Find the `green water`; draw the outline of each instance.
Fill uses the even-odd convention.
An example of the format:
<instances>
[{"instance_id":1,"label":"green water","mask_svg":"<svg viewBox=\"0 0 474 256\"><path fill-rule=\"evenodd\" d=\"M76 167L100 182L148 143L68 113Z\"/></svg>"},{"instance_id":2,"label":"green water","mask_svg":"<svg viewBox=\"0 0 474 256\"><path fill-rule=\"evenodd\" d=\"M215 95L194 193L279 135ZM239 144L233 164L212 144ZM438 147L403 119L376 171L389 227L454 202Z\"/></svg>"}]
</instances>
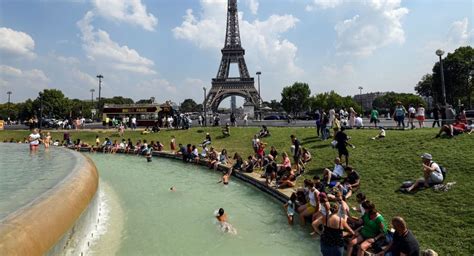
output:
<instances>
[{"instance_id":1,"label":"green water","mask_svg":"<svg viewBox=\"0 0 474 256\"><path fill-rule=\"evenodd\" d=\"M287 223L285 211L280 203L258 190L233 178L229 185L217 184L220 175L203 167L155 157L151 163L147 163L144 158L134 156L91 154L90 156L94 161L100 173L101 189L105 192L109 213L106 232L91 249L92 254L99 255L273 255L319 255L319 244L317 240L310 237L308 229L299 227L297 223L291 228ZM230 222L237 231L236 235L221 232L213 213L220 207L225 208ZM171 186L176 186L177 192L168 191Z\"/></svg>"},{"instance_id":2,"label":"green water","mask_svg":"<svg viewBox=\"0 0 474 256\"><path fill-rule=\"evenodd\" d=\"M19 208L24 206L32 201L45 192L52 188L69 174L77 161L72 152L66 149L53 147L48 149L41 147L36 151L29 151L29 144L0 143L0 220Z\"/></svg>"}]
</instances>

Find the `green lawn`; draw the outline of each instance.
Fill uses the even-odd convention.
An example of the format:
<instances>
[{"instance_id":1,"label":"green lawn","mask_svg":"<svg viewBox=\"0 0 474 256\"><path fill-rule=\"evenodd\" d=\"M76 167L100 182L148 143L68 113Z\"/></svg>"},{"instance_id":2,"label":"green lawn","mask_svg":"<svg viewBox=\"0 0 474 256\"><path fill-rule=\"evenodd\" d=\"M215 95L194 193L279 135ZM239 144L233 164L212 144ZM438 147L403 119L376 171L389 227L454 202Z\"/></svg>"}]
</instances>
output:
<instances>
[{"instance_id":1,"label":"green lawn","mask_svg":"<svg viewBox=\"0 0 474 256\"><path fill-rule=\"evenodd\" d=\"M387 220L396 215L403 216L419 240L423 249L431 248L443 255L471 255L474 251L474 207L472 203L474 184L474 135L461 135L451 139L446 138L434 139L437 129L417 129L408 131L387 131L387 138L381 142L369 139L377 134L377 130L347 130L356 149L350 149L351 158L350 162L362 176L361 189L377 207ZM125 138L130 138L135 142L138 138L159 141L168 149L171 136L175 135L178 143L198 144L205 138L205 132L210 132L213 139L213 146L219 149L226 148L230 153L239 152L245 157L252 152L251 139L259 128L232 128L230 137L222 138L220 128L196 128L186 131L179 130L163 131L158 134L142 135L138 132L125 132ZM337 152L329 146L329 141L322 141L315 137L315 128L270 128L272 135L264 141L276 147L279 152L289 151L291 144L289 136L294 133L305 147L309 148L313 156L305 176L309 178L316 174L321 176L323 167L331 167ZM420 155L425 152L431 153L436 161L448 169L448 181L458 182L449 192L437 193L430 190L421 191L413 195L394 193L402 181L418 178L422 175ZM80 132L70 131L73 139L80 138L89 143L93 143L97 134L101 137L102 142L107 135L113 139L120 139L115 131L88 131ZM0 131L0 141L11 138L20 139L27 135L29 131ZM62 132L53 132L53 138L62 139ZM304 177L300 177L298 182L301 183ZM350 204L355 202L351 197Z\"/></svg>"}]
</instances>

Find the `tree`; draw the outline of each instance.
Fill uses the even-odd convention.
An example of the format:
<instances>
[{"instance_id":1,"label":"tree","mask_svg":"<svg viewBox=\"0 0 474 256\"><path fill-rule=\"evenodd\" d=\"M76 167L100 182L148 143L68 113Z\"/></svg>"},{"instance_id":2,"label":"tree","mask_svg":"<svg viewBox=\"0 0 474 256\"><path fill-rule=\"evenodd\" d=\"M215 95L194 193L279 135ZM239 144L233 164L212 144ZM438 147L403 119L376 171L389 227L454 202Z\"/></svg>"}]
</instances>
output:
<instances>
[{"instance_id":1,"label":"tree","mask_svg":"<svg viewBox=\"0 0 474 256\"><path fill-rule=\"evenodd\" d=\"M361 108L359 104L353 100L353 98L349 96L343 97L333 91L322 93L314 95L310 99L310 106L312 111L320 109L328 110L332 108L346 108L353 107L357 112Z\"/></svg>"},{"instance_id":2,"label":"tree","mask_svg":"<svg viewBox=\"0 0 474 256\"><path fill-rule=\"evenodd\" d=\"M419 95L427 97L434 96L433 93L434 93L433 88L433 75L431 74L425 74L415 87L415 90Z\"/></svg>"},{"instance_id":3,"label":"tree","mask_svg":"<svg viewBox=\"0 0 474 256\"><path fill-rule=\"evenodd\" d=\"M133 99L129 98L125 98L121 96L115 96L111 98L102 98L102 104L134 104L134 103Z\"/></svg>"},{"instance_id":4,"label":"tree","mask_svg":"<svg viewBox=\"0 0 474 256\"><path fill-rule=\"evenodd\" d=\"M299 113L307 110L309 103L309 98L311 91L307 83L295 82L292 86L284 87L281 94L282 98L281 103L283 108L286 112L291 113L295 116L298 116Z\"/></svg>"},{"instance_id":5,"label":"tree","mask_svg":"<svg viewBox=\"0 0 474 256\"><path fill-rule=\"evenodd\" d=\"M201 110L197 108L198 106L198 104L192 99L185 99L181 105L180 107L180 111L183 112L197 112Z\"/></svg>"},{"instance_id":6,"label":"tree","mask_svg":"<svg viewBox=\"0 0 474 256\"><path fill-rule=\"evenodd\" d=\"M406 107L411 104L415 105L413 106L418 106L419 104L423 104L427 105L421 97L414 94L408 93L400 93L390 92L382 96L378 97L374 100L372 105L377 108L383 112L388 112L392 113L394 111L396 104L397 101L399 101Z\"/></svg>"},{"instance_id":7,"label":"tree","mask_svg":"<svg viewBox=\"0 0 474 256\"><path fill-rule=\"evenodd\" d=\"M40 92L38 97L33 101L33 112L39 117L42 110L43 116L47 116L53 118L63 118L69 116L71 108L70 102L68 98L64 95L62 91L57 89L46 89Z\"/></svg>"},{"instance_id":8,"label":"tree","mask_svg":"<svg viewBox=\"0 0 474 256\"><path fill-rule=\"evenodd\" d=\"M266 106L271 108L274 111L279 112L284 110L281 103L276 100L272 100L269 102L266 101L262 102L262 106Z\"/></svg>"},{"instance_id":9,"label":"tree","mask_svg":"<svg viewBox=\"0 0 474 256\"><path fill-rule=\"evenodd\" d=\"M474 96L474 88L473 79L469 79L469 72L474 69L474 49L470 46L463 47L460 47L453 52L448 54L443 60L443 66L445 82L446 102L457 106L459 100L463 104L472 106L472 99ZM417 85L415 89L419 95L426 96L433 96L436 102L442 102L442 89L441 80L440 63L436 62L433 67L432 72L432 85L429 89L429 78L426 74Z\"/></svg>"}]
</instances>

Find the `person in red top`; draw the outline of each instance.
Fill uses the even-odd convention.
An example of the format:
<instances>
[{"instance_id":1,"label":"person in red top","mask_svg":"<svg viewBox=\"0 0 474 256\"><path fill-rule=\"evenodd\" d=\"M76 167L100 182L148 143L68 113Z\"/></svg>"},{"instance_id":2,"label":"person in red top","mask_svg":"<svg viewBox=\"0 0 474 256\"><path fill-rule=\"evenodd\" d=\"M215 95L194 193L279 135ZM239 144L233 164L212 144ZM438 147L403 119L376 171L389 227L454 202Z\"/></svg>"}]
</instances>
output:
<instances>
[{"instance_id":1,"label":"person in red top","mask_svg":"<svg viewBox=\"0 0 474 256\"><path fill-rule=\"evenodd\" d=\"M460 118L458 117L454 123L452 124L443 125L440 130L438 134L437 133L436 138L440 137L443 132L447 134L448 136L452 137L456 135L460 134L464 132L468 132L470 129L468 125L466 123L462 122Z\"/></svg>"}]
</instances>

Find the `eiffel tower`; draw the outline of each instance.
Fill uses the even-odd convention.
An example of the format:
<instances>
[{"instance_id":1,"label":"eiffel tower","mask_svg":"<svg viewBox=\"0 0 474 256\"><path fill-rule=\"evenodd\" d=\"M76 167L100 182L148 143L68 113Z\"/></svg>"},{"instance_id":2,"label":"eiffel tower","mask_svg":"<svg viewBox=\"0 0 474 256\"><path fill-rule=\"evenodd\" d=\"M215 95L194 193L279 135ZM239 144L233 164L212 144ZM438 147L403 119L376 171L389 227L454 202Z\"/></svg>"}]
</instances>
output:
<instances>
[{"instance_id":1,"label":"eiffel tower","mask_svg":"<svg viewBox=\"0 0 474 256\"><path fill-rule=\"evenodd\" d=\"M222 58L216 78L212 78L212 86L205 100L205 106L214 112L216 112L219 105L224 99L230 96L239 96L244 98L247 103L252 103L255 109L259 109L260 96L254 85L254 78L250 76L244 58L245 50L242 48L238 21L237 0L228 0L227 21L225 43L224 48L221 50L222 54ZM231 63L237 63L239 71L239 77L229 77L229 71Z\"/></svg>"}]
</instances>

